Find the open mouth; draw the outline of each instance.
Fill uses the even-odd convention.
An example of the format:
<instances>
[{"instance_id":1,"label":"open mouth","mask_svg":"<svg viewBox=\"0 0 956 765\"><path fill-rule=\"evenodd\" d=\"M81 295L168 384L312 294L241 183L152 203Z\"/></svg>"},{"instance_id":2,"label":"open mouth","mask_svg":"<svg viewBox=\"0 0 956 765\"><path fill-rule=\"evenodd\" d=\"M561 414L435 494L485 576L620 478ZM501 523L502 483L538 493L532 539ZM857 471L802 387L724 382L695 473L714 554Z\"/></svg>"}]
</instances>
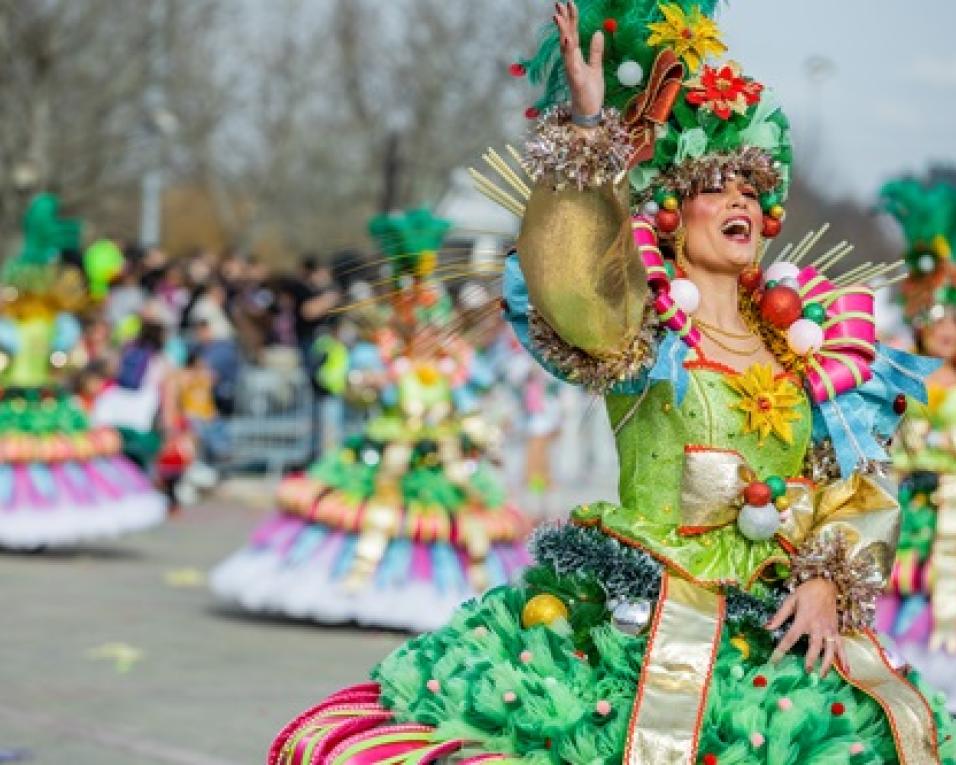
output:
<instances>
[{"instance_id":1,"label":"open mouth","mask_svg":"<svg viewBox=\"0 0 956 765\"><path fill-rule=\"evenodd\" d=\"M742 216L738 216L729 219L723 223L721 230L722 234L727 238L737 243L749 243L751 239L752 229L752 224L749 218Z\"/></svg>"}]
</instances>

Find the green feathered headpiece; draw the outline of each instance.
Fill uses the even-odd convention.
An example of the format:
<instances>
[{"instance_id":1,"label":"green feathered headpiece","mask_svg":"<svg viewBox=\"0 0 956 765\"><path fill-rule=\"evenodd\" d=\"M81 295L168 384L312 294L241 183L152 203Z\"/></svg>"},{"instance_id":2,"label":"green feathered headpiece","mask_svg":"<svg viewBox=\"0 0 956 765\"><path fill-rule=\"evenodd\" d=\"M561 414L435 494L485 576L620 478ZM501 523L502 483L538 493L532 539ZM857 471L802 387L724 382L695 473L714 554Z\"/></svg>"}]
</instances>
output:
<instances>
[{"instance_id":1,"label":"green feathered headpiece","mask_svg":"<svg viewBox=\"0 0 956 765\"><path fill-rule=\"evenodd\" d=\"M424 278L433 273L437 260L437 254L451 225L449 221L434 216L430 209L420 208L410 210L400 214L379 215L371 219L368 226L370 233L390 262L394 276L410 276Z\"/></svg>"},{"instance_id":2,"label":"green feathered headpiece","mask_svg":"<svg viewBox=\"0 0 956 765\"><path fill-rule=\"evenodd\" d=\"M941 317L947 309L956 308L956 292L952 248L956 233L956 186L946 183L927 184L915 178L903 178L887 182L879 193L879 208L893 216L899 224L906 240L907 249L904 258L910 273L901 287L905 315L916 323Z\"/></svg>"},{"instance_id":3,"label":"green feathered headpiece","mask_svg":"<svg viewBox=\"0 0 956 765\"><path fill-rule=\"evenodd\" d=\"M53 194L39 194L32 199L24 215L22 224L23 242L17 255L7 260L3 269L3 281L25 291L40 293L47 289L52 278L51 267L56 264L62 251L69 249L78 249L81 241L82 225L78 219L61 218L59 214L59 199Z\"/></svg>"},{"instance_id":4,"label":"green feathered headpiece","mask_svg":"<svg viewBox=\"0 0 956 765\"><path fill-rule=\"evenodd\" d=\"M379 215L371 219L368 226L369 231L390 263L392 274L399 289L393 296L393 303L406 322L414 317L417 321L430 324L445 324L452 316L453 307L449 298L432 277L444 239L452 222L437 217L427 208L417 208L399 214Z\"/></svg>"},{"instance_id":5,"label":"green feathered headpiece","mask_svg":"<svg viewBox=\"0 0 956 765\"><path fill-rule=\"evenodd\" d=\"M792 157L789 124L771 90L744 75L735 62L713 63L712 59L727 53L714 18L718 0L653 0L578 0L581 44L586 50L594 33L602 30L606 38L604 68L606 89L605 106L620 111L636 152L629 176L639 201L674 194L685 197L730 172L748 178L761 194L761 205L768 214L784 202L789 188ZM527 74L532 83L543 85L543 95L529 112L532 117L558 106L569 97L556 26L552 24L544 30L536 55L512 66L515 74Z\"/></svg>"}]
</instances>

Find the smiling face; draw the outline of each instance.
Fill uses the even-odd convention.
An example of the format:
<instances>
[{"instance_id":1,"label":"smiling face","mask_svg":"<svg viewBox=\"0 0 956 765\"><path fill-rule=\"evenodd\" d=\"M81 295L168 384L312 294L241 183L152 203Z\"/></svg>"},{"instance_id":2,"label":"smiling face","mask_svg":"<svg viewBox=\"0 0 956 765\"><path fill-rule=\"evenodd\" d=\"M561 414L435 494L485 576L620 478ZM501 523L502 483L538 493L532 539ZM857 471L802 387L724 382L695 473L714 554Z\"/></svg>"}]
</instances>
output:
<instances>
[{"instance_id":1,"label":"smiling face","mask_svg":"<svg viewBox=\"0 0 956 765\"><path fill-rule=\"evenodd\" d=\"M922 349L926 354L949 361L956 361L956 319L948 312L943 318L929 324L921 330L920 337Z\"/></svg>"},{"instance_id":2,"label":"smiling face","mask_svg":"<svg viewBox=\"0 0 956 765\"><path fill-rule=\"evenodd\" d=\"M682 219L686 229L685 256L688 264L694 268L716 273L738 274L755 261L758 248L762 214L756 191L748 182L729 178L719 187L707 187L695 196L685 200L682 206Z\"/></svg>"}]
</instances>

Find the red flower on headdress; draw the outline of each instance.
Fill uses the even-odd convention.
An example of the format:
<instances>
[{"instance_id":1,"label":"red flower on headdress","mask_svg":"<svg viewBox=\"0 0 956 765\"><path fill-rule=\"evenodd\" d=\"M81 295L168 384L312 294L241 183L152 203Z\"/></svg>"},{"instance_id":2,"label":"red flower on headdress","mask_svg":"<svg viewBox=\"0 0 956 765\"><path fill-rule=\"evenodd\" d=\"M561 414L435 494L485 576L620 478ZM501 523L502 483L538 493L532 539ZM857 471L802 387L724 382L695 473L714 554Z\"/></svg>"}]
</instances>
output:
<instances>
[{"instance_id":1,"label":"red flower on headdress","mask_svg":"<svg viewBox=\"0 0 956 765\"><path fill-rule=\"evenodd\" d=\"M698 107L712 112L721 119L728 120L733 113L745 114L749 106L758 103L763 88L762 84L742 76L739 65L732 61L717 67L705 65L699 74L685 83L688 90L686 97L687 102Z\"/></svg>"}]
</instances>

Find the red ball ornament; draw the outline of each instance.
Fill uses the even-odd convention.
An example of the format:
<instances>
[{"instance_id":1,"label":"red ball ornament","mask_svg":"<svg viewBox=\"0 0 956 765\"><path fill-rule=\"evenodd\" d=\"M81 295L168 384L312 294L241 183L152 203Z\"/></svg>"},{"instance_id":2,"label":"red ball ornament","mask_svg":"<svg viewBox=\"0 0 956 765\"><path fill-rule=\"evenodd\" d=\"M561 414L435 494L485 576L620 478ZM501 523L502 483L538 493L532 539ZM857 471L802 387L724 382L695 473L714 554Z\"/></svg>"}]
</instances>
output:
<instances>
[{"instance_id":1,"label":"red ball ornament","mask_svg":"<svg viewBox=\"0 0 956 765\"><path fill-rule=\"evenodd\" d=\"M673 233L680 225L680 216L678 212L661 209L656 215L655 223L658 230L663 233Z\"/></svg>"},{"instance_id":2,"label":"red ball ornament","mask_svg":"<svg viewBox=\"0 0 956 765\"><path fill-rule=\"evenodd\" d=\"M763 688L767 686L768 682L766 677L762 675L756 675L753 680L753 686L759 688Z\"/></svg>"},{"instance_id":3,"label":"red ball ornament","mask_svg":"<svg viewBox=\"0 0 956 765\"><path fill-rule=\"evenodd\" d=\"M747 504L757 507L760 507L769 504L772 500L772 492L770 488L766 483L760 482L751 482L744 490L743 495Z\"/></svg>"},{"instance_id":4,"label":"red ball ornament","mask_svg":"<svg viewBox=\"0 0 956 765\"><path fill-rule=\"evenodd\" d=\"M718 765L718 759L716 755L712 753L706 753L703 757L702 761L704 765Z\"/></svg>"},{"instance_id":5,"label":"red ball ornament","mask_svg":"<svg viewBox=\"0 0 956 765\"><path fill-rule=\"evenodd\" d=\"M893 411L898 415L903 415L907 409L907 402L905 394L898 394L893 401Z\"/></svg>"},{"instance_id":6,"label":"red ball ornament","mask_svg":"<svg viewBox=\"0 0 956 765\"><path fill-rule=\"evenodd\" d=\"M532 120L537 119L540 115L540 110L533 106L526 108L524 115L527 119Z\"/></svg>"},{"instance_id":7,"label":"red ball ornament","mask_svg":"<svg viewBox=\"0 0 956 765\"><path fill-rule=\"evenodd\" d=\"M749 266L740 273L739 280L739 285L748 291L753 292L760 288L763 276L760 266Z\"/></svg>"},{"instance_id":8,"label":"red ball ornament","mask_svg":"<svg viewBox=\"0 0 956 765\"><path fill-rule=\"evenodd\" d=\"M780 234L782 227L782 222L780 219L774 218L768 215L763 216L762 236L765 238L774 238Z\"/></svg>"},{"instance_id":9,"label":"red ball ornament","mask_svg":"<svg viewBox=\"0 0 956 765\"><path fill-rule=\"evenodd\" d=\"M520 63L516 62L509 65L509 74L514 77L519 78L525 76L526 72L525 66Z\"/></svg>"},{"instance_id":10,"label":"red ball ornament","mask_svg":"<svg viewBox=\"0 0 956 765\"><path fill-rule=\"evenodd\" d=\"M766 292L760 303L761 316L776 327L780 329L786 329L802 315L802 302L798 293L793 289L787 286L777 285Z\"/></svg>"},{"instance_id":11,"label":"red ball ornament","mask_svg":"<svg viewBox=\"0 0 956 765\"><path fill-rule=\"evenodd\" d=\"M602 22L602 27L605 32L609 34L615 34L618 29L618 21L613 18L607 18Z\"/></svg>"},{"instance_id":12,"label":"red ball ornament","mask_svg":"<svg viewBox=\"0 0 956 765\"><path fill-rule=\"evenodd\" d=\"M836 702L831 705L831 713L835 716L842 716L845 712L845 705L840 702Z\"/></svg>"}]
</instances>

